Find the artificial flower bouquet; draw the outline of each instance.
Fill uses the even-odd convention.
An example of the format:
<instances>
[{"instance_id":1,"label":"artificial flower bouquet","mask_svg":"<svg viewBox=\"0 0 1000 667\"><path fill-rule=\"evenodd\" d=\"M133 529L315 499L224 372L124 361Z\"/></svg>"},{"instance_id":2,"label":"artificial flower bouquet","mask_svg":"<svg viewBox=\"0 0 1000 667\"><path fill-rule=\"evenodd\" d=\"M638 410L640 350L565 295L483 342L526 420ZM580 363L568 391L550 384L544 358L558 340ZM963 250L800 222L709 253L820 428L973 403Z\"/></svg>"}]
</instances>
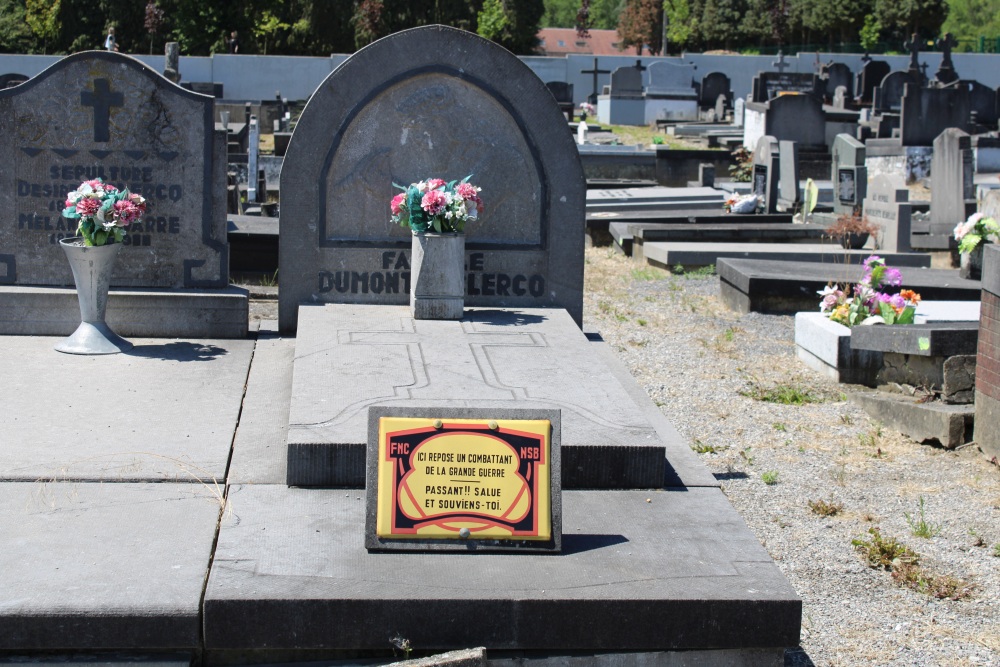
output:
<instances>
[{"instance_id":1,"label":"artificial flower bouquet","mask_svg":"<svg viewBox=\"0 0 1000 667\"><path fill-rule=\"evenodd\" d=\"M460 181L447 182L438 178L430 178L405 187L394 183L393 185L403 191L391 200L392 221L411 230L415 235L427 232L448 233L464 233L464 227L467 222L476 220L483 209L483 203L479 195L481 188L469 183L470 175Z\"/></svg>"},{"instance_id":2,"label":"artificial flower bouquet","mask_svg":"<svg viewBox=\"0 0 1000 667\"><path fill-rule=\"evenodd\" d=\"M961 253L971 253L983 243L997 242L1000 238L1000 226L994 218L986 217L981 213L977 212L969 216L967 221L959 223L954 230L954 237L959 244L958 248Z\"/></svg>"},{"instance_id":3,"label":"artificial flower bouquet","mask_svg":"<svg viewBox=\"0 0 1000 667\"><path fill-rule=\"evenodd\" d=\"M737 193L732 193L725 201L723 206L728 213L741 214L747 214L756 213L763 205L762 198L755 194L740 195Z\"/></svg>"},{"instance_id":4,"label":"artificial flower bouquet","mask_svg":"<svg viewBox=\"0 0 1000 667\"><path fill-rule=\"evenodd\" d=\"M583 118L593 116L597 113L594 105L587 102L582 102L579 106L580 112L580 116Z\"/></svg>"},{"instance_id":5,"label":"artificial flower bouquet","mask_svg":"<svg viewBox=\"0 0 1000 667\"><path fill-rule=\"evenodd\" d=\"M114 243L120 243L124 239L128 225L140 219L146 213L146 202L142 196L130 193L127 188L119 189L98 179L85 181L74 191L68 194L62 216L79 221L76 235L82 237L86 246L101 246Z\"/></svg>"},{"instance_id":6,"label":"artificial flower bouquet","mask_svg":"<svg viewBox=\"0 0 1000 667\"><path fill-rule=\"evenodd\" d=\"M820 305L821 311L833 321L848 327L876 324L913 324L917 304L921 301L920 295L909 289L903 289L897 294L891 294L881 291L885 286L901 286L901 275L898 269L886 266L883 259L873 255L864 262L864 276L858 284L842 288L837 285L829 285L818 293L822 298Z\"/></svg>"}]
</instances>

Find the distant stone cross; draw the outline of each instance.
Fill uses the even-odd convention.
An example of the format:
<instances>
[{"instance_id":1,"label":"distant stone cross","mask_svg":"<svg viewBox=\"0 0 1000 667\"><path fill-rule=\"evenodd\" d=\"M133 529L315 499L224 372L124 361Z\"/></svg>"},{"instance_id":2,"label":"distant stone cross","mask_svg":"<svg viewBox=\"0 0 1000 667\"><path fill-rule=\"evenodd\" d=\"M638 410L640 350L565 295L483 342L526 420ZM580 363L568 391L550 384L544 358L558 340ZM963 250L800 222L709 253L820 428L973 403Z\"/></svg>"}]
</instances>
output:
<instances>
[{"instance_id":1,"label":"distant stone cross","mask_svg":"<svg viewBox=\"0 0 1000 667\"><path fill-rule=\"evenodd\" d=\"M790 64L786 62L783 52L780 49L777 55L778 55L778 60L771 63L777 69L780 74L783 74L783 70L788 67L790 67Z\"/></svg>"},{"instance_id":2,"label":"distant stone cross","mask_svg":"<svg viewBox=\"0 0 1000 667\"><path fill-rule=\"evenodd\" d=\"M589 99L590 103L594 105L597 101L598 89L598 74L611 74L610 70L603 70L598 68L598 58L594 57L593 70L582 70L581 73L585 74L589 73L593 75L593 91Z\"/></svg>"},{"instance_id":3,"label":"distant stone cross","mask_svg":"<svg viewBox=\"0 0 1000 667\"><path fill-rule=\"evenodd\" d=\"M910 51L910 62L908 71L919 75L920 70L920 66L918 57L920 44L918 34L913 32L909 41L905 42L903 46Z\"/></svg>"},{"instance_id":4,"label":"distant stone cross","mask_svg":"<svg viewBox=\"0 0 1000 667\"><path fill-rule=\"evenodd\" d=\"M943 52L943 60L949 67L952 66L951 55L953 47L957 46L958 42L951 33L946 33L943 39L937 40L936 44Z\"/></svg>"},{"instance_id":5,"label":"distant stone cross","mask_svg":"<svg viewBox=\"0 0 1000 667\"><path fill-rule=\"evenodd\" d=\"M635 67L637 69L640 71L644 71L648 68L642 64L641 59L637 59Z\"/></svg>"},{"instance_id":6,"label":"distant stone cross","mask_svg":"<svg viewBox=\"0 0 1000 667\"><path fill-rule=\"evenodd\" d=\"M865 63L869 62L873 60L867 51L866 51L861 59L861 61Z\"/></svg>"},{"instance_id":7,"label":"distant stone cross","mask_svg":"<svg viewBox=\"0 0 1000 667\"><path fill-rule=\"evenodd\" d=\"M107 79L99 78L93 81L93 92L85 90L81 92L81 105L93 107L94 111L94 142L106 142L110 141L109 121L111 107L124 105L124 97L122 93L112 93Z\"/></svg>"}]
</instances>

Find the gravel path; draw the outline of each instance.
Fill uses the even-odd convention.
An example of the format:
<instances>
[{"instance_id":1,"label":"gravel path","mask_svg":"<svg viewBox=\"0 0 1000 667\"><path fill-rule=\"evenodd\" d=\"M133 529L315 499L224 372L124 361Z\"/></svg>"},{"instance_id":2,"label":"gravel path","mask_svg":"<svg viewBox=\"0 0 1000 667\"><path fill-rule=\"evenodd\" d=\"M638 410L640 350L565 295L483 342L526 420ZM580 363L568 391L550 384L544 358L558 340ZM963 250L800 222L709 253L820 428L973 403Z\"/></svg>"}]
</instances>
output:
<instances>
[{"instance_id":1,"label":"gravel path","mask_svg":"<svg viewBox=\"0 0 1000 667\"><path fill-rule=\"evenodd\" d=\"M801 652L790 652L787 664L846 665L1000 665L1000 470L973 445L956 451L918 444L871 421L862 410L844 399L850 385L839 385L816 374L794 358L793 317L732 313L721 304L717 276L677 275L636 263L605 248L589 248L586 255L585 322L597 328L658 406L691 443L706 466L721 479L724 492L804 600ZM896 584L887 570L869 568L851 540L869 538L872 526L918 553L922 582L968 584L971 588L957 599L943 599ZM817 401L801 405L766 402L753 397L783 386L791 392L808 393ZM821 500L841 509L832 516L820 516L809 507ZM916 536L913 527L921 528L921 498L924 526L931 537Z\"/></svg>"}]
</instances>

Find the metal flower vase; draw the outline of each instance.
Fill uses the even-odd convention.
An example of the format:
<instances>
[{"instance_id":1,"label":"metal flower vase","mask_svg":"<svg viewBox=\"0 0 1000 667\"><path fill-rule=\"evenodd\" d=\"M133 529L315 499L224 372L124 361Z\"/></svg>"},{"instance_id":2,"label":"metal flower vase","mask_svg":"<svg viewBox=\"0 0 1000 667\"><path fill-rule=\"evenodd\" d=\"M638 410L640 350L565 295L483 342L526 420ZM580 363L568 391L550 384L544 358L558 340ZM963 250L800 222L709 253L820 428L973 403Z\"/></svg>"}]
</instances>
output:
<instances>
[{"instance_id":1,"label":"metal flower vase","mask_svg":"<svg viewBox=\"0 0 1000 667\"><path fill-rule=\"evenodd\" d=\"M980 243L975 249L968 253L962 253L960 257L960 277L973 280L981 280L982 276L984 243Z\"/></svg>"},{"instance_id":2,"label":"metal flower vase","mask_svg":"<svg viewBox=\"0 0 1000 667\"><path fill-rule=\"evenodd\" d=\"M71 354L88 355L113 354L126 351L132 348L132 344L114 333L106 323L105 318L111 275L114 263L122 245L117 243L100 246L85 246L81 237L60 240L72 270L77 290L82 322L73 334L54 347L58 351Z\"/></svg>"},{"instance_id":3,"label":"metal flower vase","mask_svg":"<svg viewBox=\"0 0 1000 667\"><path fill-rule=\"evenodd\" d=\"M457 320L462 318L464 310L465 276L465 235L456 233L444 234L429 232L412 234L410 306L414 319Z\"/></svg>"}]
</instances>

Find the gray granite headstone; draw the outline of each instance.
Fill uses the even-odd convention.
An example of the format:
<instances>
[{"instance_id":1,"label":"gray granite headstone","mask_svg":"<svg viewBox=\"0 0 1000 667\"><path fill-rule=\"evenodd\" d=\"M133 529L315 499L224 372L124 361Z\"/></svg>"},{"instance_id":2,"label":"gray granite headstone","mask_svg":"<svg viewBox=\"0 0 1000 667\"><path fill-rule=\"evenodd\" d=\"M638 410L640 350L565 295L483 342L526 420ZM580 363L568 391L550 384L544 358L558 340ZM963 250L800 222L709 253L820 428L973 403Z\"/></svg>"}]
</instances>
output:
<instances>
[{"instance_id":1,"label":"gray granite headstone","mask_svg":"<svg viewBox=\"0 0 1000 667\"><path fill-rule=\"evenodd\" d=\"M228 250L225 210L225 147L222 138L214 140L213 99L181 89L144 64L128 56L104 51L76 53L63 59L20 86L0 92L0 151L8 157L0 168L0 206L10 214L0 225L0 285L73 285L71 272L58 240L75 235L75 224L61 217L66 195L84 180L102 177L104 181L140 194L149 201L146 219L132 226L112 273L112 286L182 288L224 287L228 285Z\"/></svg>"},{"instance_id":2,"label":"gray granite headstone","mask_svg":"<svg viewBox=\"0 0 1000 667\"><path fill-rule=\"evenodd\" d=\"M874 100L875 110L881 112L900 112L905 84L914 83L915 79L908 71L896 71L888 74L879 85L874 94Z\"/></svg>"},{"instance_id":3,"label":"gray granite headstone","mask_svg":"<svg viewBox=\"0 0 1000 667\"><path fill-rule=\"evenodd\" d=\"M617 68L611 75L610 92L611 97L616 98L638 98L642 97L643 91L643 79L641 70L633 66Z\"/></svg>"},{"instance_id":4,"label":"gray granite headstone","mask_svg":"<svg viewBox=\"0 0 1000 667\"><path fill-rule=\"evenodd\" d=\"M853 89L854 77L849 67L843 63L834 63L824 67L825 79L825 92L827 98L833 98L838 87L844 86L846 96L853 97Z\"/></svg>"},{"instance_id":5,"label":"gray granite headstone","mask_svg":"<svg viewBox=\"0 0 1000 667\"><path fill-rule=\"evenodd\" d=\"M772 136L763 136L757 141L753 156L752 193L764 196L764 213L777 213L778 188L780 163L779 142Z\"/></svg>"},{"instance_id":6,"label":"gray granite headstone","mask_svg":"<svg viewBox=\"0 0 1000 667\"><path fill-rule=\"evenodd\" d=\"M821 98L819 81L816 75L804 73L790 73L762 72L756 76L756 96L752 101L759 102L766 102L788 93L796 93L805 94Z\"/></svg>"},{"instance_id":7,"label":"gray granite headstone","mask_svg":"<svg viewBox=\"0 0 1000 667\"><path fill-rule=\"evenodd\" d=\"M891 71L889 64L884 61L879 61L871 60L865 63L858 75L856 90L858 99L861 104L871 104L874 98L875 91L881 84L883 80Z\"/></svg>"},{"instance_id":8,"label":"gray granite headstone","mask_svg":"<svg viewBox=\"0 0 1000 667\"><path fill-rule=\"evenodd\" d=\"M956 128L966 131L970 129L971 106L968 87L962 86L954 86L947 88L925 88L912 84L907 84L902 102L900 121L900 138L903 146L931 146L942 131L948 128Z\"/></svg>"},{"instance_id":9,"label":"gray granite headstone","mask_svg":"<svg viewBox=\"0 0 1000 667\"><path fill-rule=\"evenodd\" d=\"M998 103L996 91L976 81L962 82L958 85L966 85L969 90L970 111L975 114L975 120L978 125L987 127L993 130L997 130L997 124L1000 119L1000 109Z\"/></svg>"},{"instance_id":10,"label":"gray granite headstone","mask_svg":"<svg viewBox=\"0 0 1000 667\"><path fill-rule=\"evenodd\" d=\"M655 62L648 67L649 79L649 84L646 90L646 97L660 97L665 96L691 98L697 97L693 82L695 65L677 65L666 62Z\"/></svg>"},{"instance_id":11,"label":"gray granite headstone","mask_svg":"<svg viewBox=\"0 0 1000 667\"><path fill-rule=\"evenodd\" d=\"M779 140L795 141L803 148L821 149L825 147L826 137L826 119L820 99L811 95L784 95L771 100L768 104L765 114L765 134L774 136Z\"/></svg>"},{"instance_id":12,"label":"gray granite headstone","mask_svg":"<svg viewBox=\"0 0 1000 667\"><path fill-rule=\"evenodd\" d=\"M867 192L866 148L864 144L848 134L842 133L835 137L831 151L831 181L835 188L833 203L834 213L840 215L851 214L861 206Z\"/></svg>"},{"instance_id":13,"label":"gray granite headstone","mask_svg":"<svg viewBox=\"0 0 1000 667\"><path fill-rule=\"evenodd\" d=\"M733 125L737 127L742 127L744 123L745 101L742 97L737 99L734 105Z\"/></svg>"},{"instance_id":14,"label":"gray granite headstone","mask_svg":"<svg viewBox=\"0 0 1000 667\"><path fill-rule=\"evenodd\" d=\"M779 208L787 211L794 210L801 204L801 192L799 186L799 162L798 145L791 141L779 141Z\"/></svg>"},{"instance_id":15,"label":"gray granite headstone","mask_svg":"<svg viewBox=\"0 0 1000 667\"><path fill-rule=\"evenodd\" d=\"M838 86L832 96L832 106L837 109L844 109L846 104L847 90L846 86Z\"/></svg>"},{"instance_id":16,"label":"gray granite headstone","mask_svg":"<svg viewBox=\"0 0 1000 667\"><path fill-rule=\"evenodd\" d=\"M911 248L911 229L910 208L907 204L909 192L901 181L884 174L876 175L868 184L867 196L864 200L863 215L872 223L880 227L878 242L878 249L887 252L909 252Z\"/></svg>"},{"instance_id":17,"label":"gray granite headstone","mask_svg":"<svg viewBox=\"0 0 1000 667\"><path fill-rule=\"evenodd\" d=\"M296 195L283 197L280 224L279 318L281 330L295 329L300 302L401 304L408 303L411 233L391 222L389 202L397 192L392 183L407 184L431 177L459 180L470 174L482 191L486 211L466 228L466 306L565 307L579 324L582 320L582 300L585 181L577 147L550 92L532 71L508 51L469 32L442 26L427 26L392 34L355 53L325 79L303 110L288 147L281 176L282 185L295 184Z\"/></svg>"},{"instance_id":18,"label":"gray granite headstone","mask_svg":"<svg viewBox=\"0 0 1000 667\"><path fill-rule=\"evenodd\" d=\"M699 100L699 106L703 108L709 108L715 105L720 94L726 96L726 103L731 106L732 102L732 94L730 78L724 73L720 72L711 72L702 78Z\"/></svg>"},{"instance_id":19,"label":"gray granite headstone","mask_svg":"<svg viewBox=\"0 0 1000 667\"><path fill-rule=\"evenodd\" d=\"M975 199L973 153L970 136L963 131L956 128L945 129L934 141L931 169L931 224L951 227L967 218L975 209Z\"/></svg>"}]
</instances>

